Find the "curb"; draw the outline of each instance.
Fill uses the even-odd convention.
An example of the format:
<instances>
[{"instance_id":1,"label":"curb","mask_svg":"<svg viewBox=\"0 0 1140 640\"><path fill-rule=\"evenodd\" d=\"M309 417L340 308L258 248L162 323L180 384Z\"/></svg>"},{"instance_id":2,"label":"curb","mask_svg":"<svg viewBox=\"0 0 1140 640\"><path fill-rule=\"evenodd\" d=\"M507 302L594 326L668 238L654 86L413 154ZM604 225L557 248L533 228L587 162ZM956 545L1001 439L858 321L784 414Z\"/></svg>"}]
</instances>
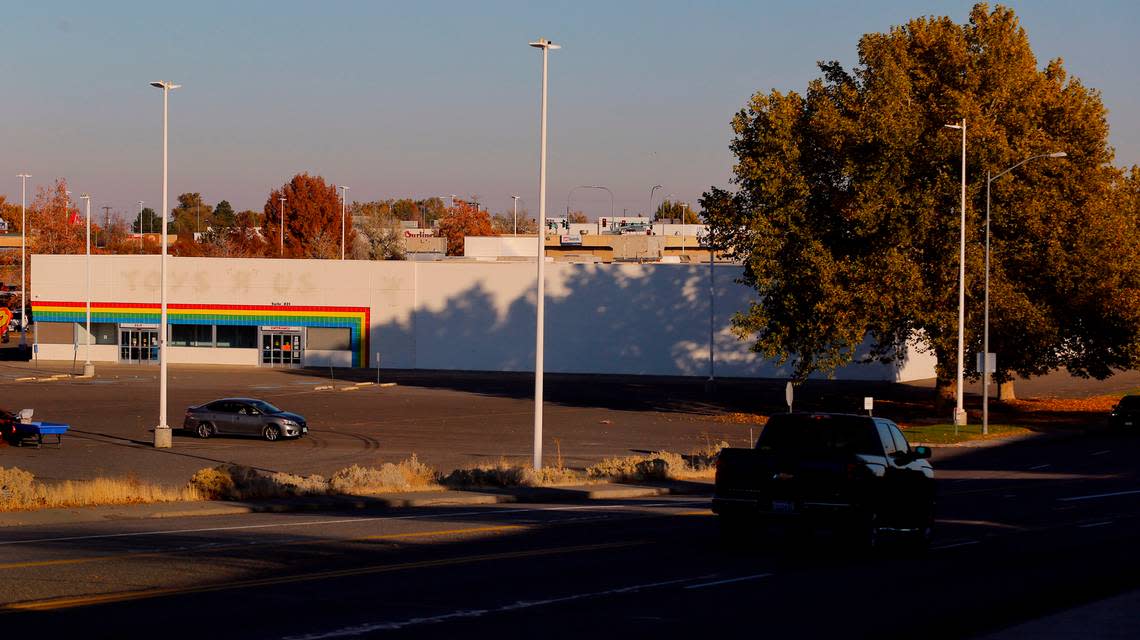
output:
<instances>
[{"instance_id":1,"label":"curb","mask_svg":"<svg viewBox=\"0 0 1140 640\"><path fill-rule=\"evenodd\" d=\"M260 513L292 513L325 511L376 510L444 506L550 502L567 503L656 497L670 495L698 495L711 493L712 484L694 482L654 485L613 485L523 488L415 492L368 496L317 496L304 498L243 502L214 501L161 503L142 505L117 505L93 507L49 509L0 513L0 529L27 526L45 526L113 521L227 516Z\"/></svg>"}]
</instances>

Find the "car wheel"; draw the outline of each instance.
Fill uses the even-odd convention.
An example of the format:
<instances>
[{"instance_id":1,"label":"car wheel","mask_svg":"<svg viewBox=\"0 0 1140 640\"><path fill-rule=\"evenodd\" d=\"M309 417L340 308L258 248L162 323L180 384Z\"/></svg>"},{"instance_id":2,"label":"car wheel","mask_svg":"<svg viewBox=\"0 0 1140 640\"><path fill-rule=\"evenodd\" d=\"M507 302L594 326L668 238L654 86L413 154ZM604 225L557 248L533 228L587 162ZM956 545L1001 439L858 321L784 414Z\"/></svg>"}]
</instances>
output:
<instances>
[{"instance_id":1,"label":"car wheel","mask_svg":"<svg viewBox=\"0 0 1140 640\"><path fill-rule=\"evenodd\" d=\"M280 428L276 425L269 424L263 430L263 436L266 441L275 441L279 439L281 434Z\"/></svg>"},{"instance_id":2,"label":"car wheel","mask_svg":"<svg viewBox=\"0 0 1140 640\"><path fill-rule=\"evenodd\" d=\"M197 425L196 433L199 438L205 439L214 435L214 428L212 424L208 422L202 422Z\"/></svg>"}]
</instances>

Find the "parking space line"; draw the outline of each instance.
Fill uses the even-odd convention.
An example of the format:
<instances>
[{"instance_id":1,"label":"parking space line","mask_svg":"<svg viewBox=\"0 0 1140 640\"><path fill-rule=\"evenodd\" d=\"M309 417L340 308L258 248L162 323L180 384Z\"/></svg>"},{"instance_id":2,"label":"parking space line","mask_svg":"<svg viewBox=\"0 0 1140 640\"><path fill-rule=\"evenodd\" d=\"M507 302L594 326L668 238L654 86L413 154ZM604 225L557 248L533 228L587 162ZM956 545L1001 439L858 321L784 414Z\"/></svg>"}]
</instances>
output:
<instances>
[{"instance_id":1,"label":"parking space line","mask_svg":"<svg viewBox=\"0 0 1140 640\"><path fill-rule=\"evenodd\" d=\"M741 582L762 579L774 575L770 573L764 573L716 581L690 585L683 588L688 590L704 588L721 585Z\"/></svg>"}]
</instances>

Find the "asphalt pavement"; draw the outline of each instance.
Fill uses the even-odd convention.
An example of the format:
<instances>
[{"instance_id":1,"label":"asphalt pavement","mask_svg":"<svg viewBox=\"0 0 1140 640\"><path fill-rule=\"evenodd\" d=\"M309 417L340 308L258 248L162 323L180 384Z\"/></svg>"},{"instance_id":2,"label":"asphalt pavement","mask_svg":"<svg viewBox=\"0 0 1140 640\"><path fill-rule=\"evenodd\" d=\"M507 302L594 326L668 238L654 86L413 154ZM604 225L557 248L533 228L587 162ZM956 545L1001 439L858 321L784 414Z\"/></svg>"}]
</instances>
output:
<instances>
[{"instance_id":1,"label":"asphalt pavement","mask_svg":"<svg viewBox=\"0 0 1140 640\"><path fill-rule=\"evenodd\" d=\"M930 552L920 556L896 549L865 557L825 533L801 540L756 536L740 546L722 545L705 496L683 496L561 504L461 506L345 512L266 514L88 523L4 529L0 541L0 626L13 637L82 635L86 638L241 638L500 637L524 633L556 638L653 636L672 637L714 633L784 637L1017 637L1031 621L1057 615L1083 620L1070 636L1058 622L1051 637L1137 637L1140 619L1097 612L1140 588L1140 471L1136 462L1140 438L1116 433L1032 439L936 454L940 493L938 527Z\"/></svg>"}]
</instances>

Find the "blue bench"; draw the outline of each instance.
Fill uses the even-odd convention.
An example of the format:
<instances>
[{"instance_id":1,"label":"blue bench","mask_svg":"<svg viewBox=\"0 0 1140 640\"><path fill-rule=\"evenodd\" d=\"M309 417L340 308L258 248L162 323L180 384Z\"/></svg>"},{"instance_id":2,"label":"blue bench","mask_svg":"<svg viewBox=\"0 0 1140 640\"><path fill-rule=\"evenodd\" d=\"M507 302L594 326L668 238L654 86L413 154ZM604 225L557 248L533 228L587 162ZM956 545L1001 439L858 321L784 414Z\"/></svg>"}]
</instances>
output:
<instances>
[{"instance_id":1,"label":"blue bench","mask_svg":"<svg viewBox=\"0 0 1140 640\"><path fill-rule=\"evenodd\" d=\"M44 444L44 436L55 436L55 443L60 448L62 444L62 436L70 426L66 424L40 421L35 421L28 423L23 423L17 422L15 426L17 446L23 446L24 441L34 439L38 448Z\"/></svg>"}]
</instances>

